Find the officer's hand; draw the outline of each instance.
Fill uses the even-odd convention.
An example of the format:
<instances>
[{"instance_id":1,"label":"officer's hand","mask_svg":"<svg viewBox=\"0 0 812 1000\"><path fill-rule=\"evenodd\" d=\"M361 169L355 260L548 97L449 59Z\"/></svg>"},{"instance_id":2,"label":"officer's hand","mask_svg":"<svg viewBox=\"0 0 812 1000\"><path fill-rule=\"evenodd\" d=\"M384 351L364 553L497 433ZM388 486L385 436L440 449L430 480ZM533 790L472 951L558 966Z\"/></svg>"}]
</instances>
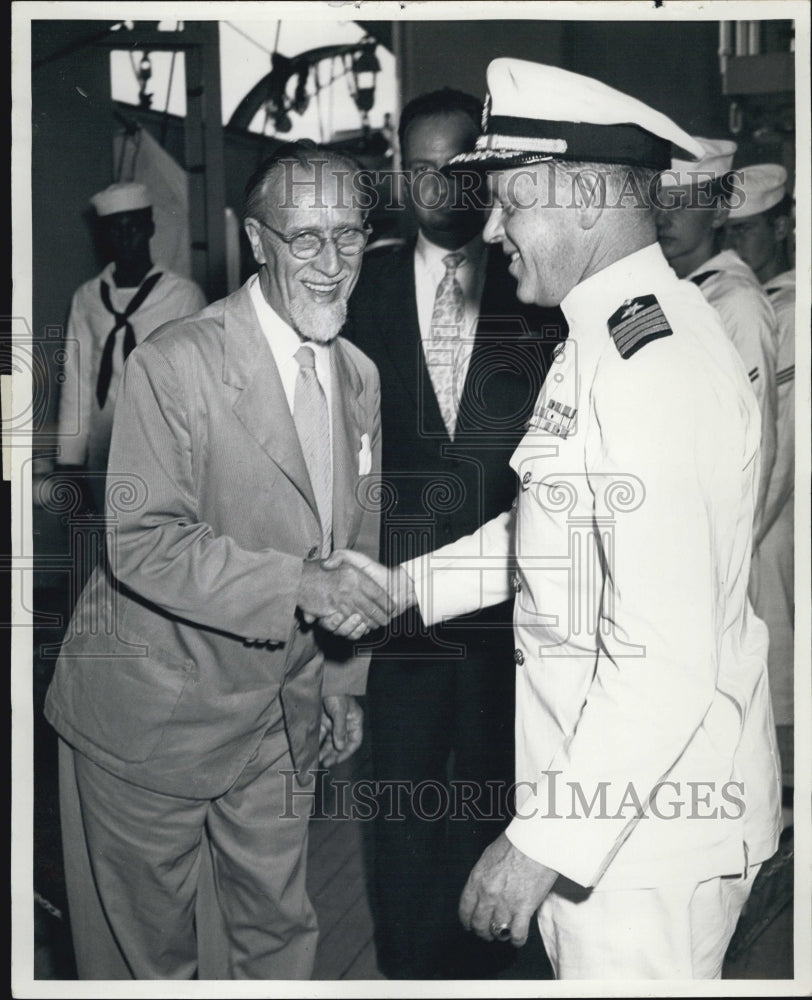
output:
<instances>
[{"instance_id":1,"label":"officer's hand","mask_svg":"<svg viewBox=\"0 0 812 1000\"><path fill-rule=\"evenodd\" d=\"M459 909L460 919L466 930L472 930L481 938L491 941L498 938L494 930L509 927L511 943L517 947L525 945L528 935L530 921L558 878L558 873L536 862L520 851L502 833L483 853L470 874L460 900Z\"/></svg>"},{"instance_id":2,"label":"officer's hand","mask_svg":"<svg viewBox=\"0 0 812 1000\"><path fill-rule=\"evenodd\" d=\"M321 626L338 635L355 639L361 637L372 629L387 624L391 615L392 603L385 589L364 573L354 566L339 560L325 561L305 560L297 600L297 604L307 622L318 620Z\"/></svg>"},{"instance_id":3,"label":"officer's hand","mask_svg":"<svg viewBox=\"0 0 812 1000\"><path fill-rule=\"evenodd\" d=\"M321 765L328 767L346 760L360 747L363 736L363 711L355 698L349 695L325 696L323 703L320 736L320 747L319 760Z\"/></svg>"}]
</instances>

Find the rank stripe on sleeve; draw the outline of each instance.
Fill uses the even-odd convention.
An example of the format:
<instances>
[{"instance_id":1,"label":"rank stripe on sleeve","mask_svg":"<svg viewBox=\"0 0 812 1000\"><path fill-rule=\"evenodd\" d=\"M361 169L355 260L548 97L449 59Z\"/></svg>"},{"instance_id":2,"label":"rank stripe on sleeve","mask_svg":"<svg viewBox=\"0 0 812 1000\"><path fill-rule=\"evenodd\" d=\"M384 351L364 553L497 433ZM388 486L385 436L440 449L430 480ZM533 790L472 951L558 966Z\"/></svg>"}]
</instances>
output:
<instances>
[{"instance_id":1,"label":"rank stripe on sleeve","mask_svg":"<svg viewBox=\"0 0 812 1000\"><path fill-rule=\"evenodd\" d=\"M654 340L669 336L673 333L656 297L652 294L627 301L608 319L609 331L622 358L628 359L644 346Z\"/></svg>"}]
</instances>

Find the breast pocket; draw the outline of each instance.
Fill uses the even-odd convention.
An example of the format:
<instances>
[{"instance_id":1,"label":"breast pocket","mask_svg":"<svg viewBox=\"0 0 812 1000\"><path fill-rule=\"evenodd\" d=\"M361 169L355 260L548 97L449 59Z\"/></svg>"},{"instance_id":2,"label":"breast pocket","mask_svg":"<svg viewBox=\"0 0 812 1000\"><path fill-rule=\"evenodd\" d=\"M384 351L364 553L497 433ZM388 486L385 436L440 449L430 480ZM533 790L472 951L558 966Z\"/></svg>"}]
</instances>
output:
<instances>
[{"instance_id":1,"label":"breast pocket","mask_svg":"<svg viewBox=\"0 0 812 1000\"><path fill-rule=\"evenodd\" d=\"M594 557L595 540L592 523L593 497L584 467L583 446L579 440L553 439L544 434L527 436L514 454L512 464L518 477L516 552L519 570L516 598L524 623L540 630L537 639L542 648L556 647L585 628L584 614L594 614L594 600L587 607L581 599L585 572L592 572L599 563Z\"/></svg>"}]
</instances>

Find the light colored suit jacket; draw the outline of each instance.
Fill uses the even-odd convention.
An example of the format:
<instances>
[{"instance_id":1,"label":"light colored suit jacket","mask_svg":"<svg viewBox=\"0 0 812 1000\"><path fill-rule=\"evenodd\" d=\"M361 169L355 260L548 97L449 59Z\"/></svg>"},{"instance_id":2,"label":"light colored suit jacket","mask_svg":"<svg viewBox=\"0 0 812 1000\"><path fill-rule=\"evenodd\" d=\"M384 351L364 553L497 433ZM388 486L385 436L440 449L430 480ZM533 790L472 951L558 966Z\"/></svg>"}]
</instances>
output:
<instances>
[{"instance_id":1,"label":"light colored suit jacket","mask_svg":"<svg viewBox=\"0 0 812 1000\"><path fill-rule=\"evenodd\" d=\"M108 472L108 568L97 568L77 603L46 702L46 717L69 743L107 769L135 783L168 794L210 798L226 791L253 753L267 728L275 698L280 695L295 766L303 771L316 766L321 694L364 691L367 661L353 656L350 645L303 626L295 607L303 560L317 557L321 547L320 523L299 440L273 358L245 287L188 318L160 327L127 361L116 411ZM380 467L379 379L374 364L352 344L339 338L333 345L333 545L377 555L379 516L372 496Z\"/></svg>"}]
</instances>

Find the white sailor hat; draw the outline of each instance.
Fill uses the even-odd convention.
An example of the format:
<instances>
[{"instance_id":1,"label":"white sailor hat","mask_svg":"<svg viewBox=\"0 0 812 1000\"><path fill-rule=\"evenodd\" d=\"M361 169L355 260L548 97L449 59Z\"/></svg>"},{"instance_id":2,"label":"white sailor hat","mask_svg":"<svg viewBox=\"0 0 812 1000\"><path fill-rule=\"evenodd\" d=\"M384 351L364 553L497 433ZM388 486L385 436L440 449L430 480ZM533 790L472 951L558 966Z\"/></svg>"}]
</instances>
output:
<instances>
[{"instance_id":1,"label":"white sailor hat","mask_svg":"<svg viewBox=\"0 0 812 1000\"><path fill-rule=\"evenodd\" d=\"M592 78L556 67L512 58L497 58L489 64L487 72L488 93L483 111L482 133L473 151L455 156L448 165L469 164L484 169L500 169L552 159L627 164L662 170L671 162L672 145L691 156L700 156L703 152L695 141L666 116L643 103Z\"/></svg>"},{"instance_id":2,"label":"white sailor hat","mask_svg":"<svg viewBox=\"0 0 812 1000\"><path fill-rule=\"evenodd\" d=\"M720 178L731 170L734 156L737 150L737 144L731 140L694 137L696 143L700 144L702 151L700 158L695 161L673 158L670 167L660 177L661 187L689 187L695 184L706 183Z\"/></svg>"},{"instance_id":3,"label":"white sailor hat","mask_svg":"<svg viewBox=\"0 0 812 1000\"><path fill-rule=\"evenodd\" d=\"M151 207L153 203L148 190L144 184L131 182L114 183L92 196L90 200L99 216L106 216L117 213L135 211Z\"/></svg>"},{"instance_id":4,"label":"white sailor hat","mask_svg":"<svg viewBox=\"0 0 812 1000\"><path fill-rule=\"evenodd\" d=\"M784 167L778 164L757 164L737 170L738 186L742 195L739 206L730 209L728 217L729 221L735 221L753 216L764 212L781 202L786 193L787 172Z\"/></svg>"}]
</instances>

